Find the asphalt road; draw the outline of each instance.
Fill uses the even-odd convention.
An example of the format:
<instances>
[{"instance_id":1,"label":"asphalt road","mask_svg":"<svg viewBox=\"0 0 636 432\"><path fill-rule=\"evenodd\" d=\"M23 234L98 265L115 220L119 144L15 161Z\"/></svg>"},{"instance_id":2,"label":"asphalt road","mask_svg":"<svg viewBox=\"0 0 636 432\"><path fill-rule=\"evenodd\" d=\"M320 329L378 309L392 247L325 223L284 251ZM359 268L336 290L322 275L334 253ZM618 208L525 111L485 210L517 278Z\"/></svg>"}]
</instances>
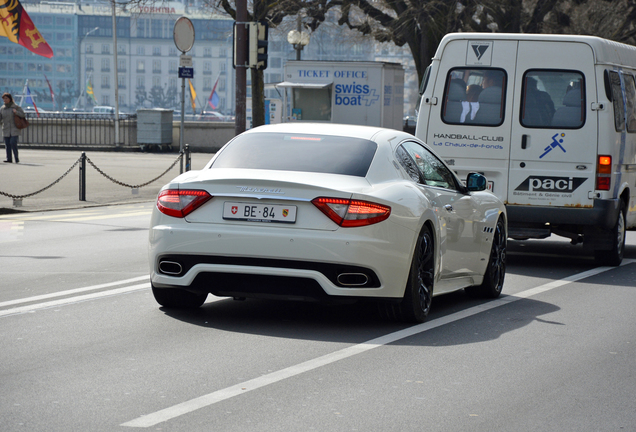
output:
<instances>
[{"instance_id":1,"label":"asphalt road","mask_svg":"<svg viewBox=\"0 0 636 432\"><path fill-rule=\"evenodd\" d=\"M147 232L151 203L0 216L0 384L2 431L114 431L119 430L218 431L636 431L636 364L635 315L636 232L629 232L625 264L618 268L598 268L582 250L554 237L546 241L509 242L508 274L501 299L491 301L471 300L461 292L436 298L428 322L414 327L382 321L370 304L329 306L299 303L248 300L243 302L210 297L203 307L193 312L175 312L159 308L148 289Z\"/></svg>"}]
</instances>

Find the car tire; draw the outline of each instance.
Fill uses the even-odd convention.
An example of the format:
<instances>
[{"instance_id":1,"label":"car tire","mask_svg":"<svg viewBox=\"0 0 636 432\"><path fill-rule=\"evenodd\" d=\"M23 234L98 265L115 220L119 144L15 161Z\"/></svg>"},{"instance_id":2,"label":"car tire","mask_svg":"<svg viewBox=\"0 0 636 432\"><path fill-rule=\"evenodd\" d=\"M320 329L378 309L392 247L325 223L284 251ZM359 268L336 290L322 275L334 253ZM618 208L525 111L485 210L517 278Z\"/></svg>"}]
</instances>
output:
<instances>
[{"instance_id":1,"label":"car tire","mask_svg":"<svg viewBox=\"0 0 636 432\"><path fill-rule=\"evenodd\" d=\"M434 244L432 234L429 228L426 225L422 230L417 240L403 299L398 303L390 303L382 304L381 312L384 317L397 321L412 323L420 323L425 321L431 308L434 280L434 264L435 260L434 251Z\"/></svg>"},{"instance_id":2,"label":"car tire","mask_svg":"<svg viewBox=\"0 0 636 432\"><path fill-rule=\"evenodd\" d=\"M621 199L620 209L615 226L608 233L611 244L611 250L595 250L594 253L596 262L601 265L608 266L616 266L620 265L623 259L625 246L626 234L626 225L625 218L626 208L624 203Z\"/></svg>"},{"instance_id":3,"label":"car tire","mask_svg":"<svg viewBox=\"0 0 636 432\"><path fill-rule=\"evenodd\" d=\"M504 222L500 217L493 233L493 239L488 263L482 284L478 286L473 286L465 288L466 293L472 297L487 298L498 298L502 291L505 277L506 266L507 235Z\"/></svg>"},{"instance_id":4,"label":"car tire","mask_svg":"<svg viewBox=\"0 0 636 432\"><path fill-rule=\"evenodd\" d=\"M152 285L152 292L155 299L161 306L168 308L180 308L184 309L189 308L198 308L204 303L207 297L208 293L193 293L185 290L172 288L156 288Z\"/></svg>"}]
</instances>

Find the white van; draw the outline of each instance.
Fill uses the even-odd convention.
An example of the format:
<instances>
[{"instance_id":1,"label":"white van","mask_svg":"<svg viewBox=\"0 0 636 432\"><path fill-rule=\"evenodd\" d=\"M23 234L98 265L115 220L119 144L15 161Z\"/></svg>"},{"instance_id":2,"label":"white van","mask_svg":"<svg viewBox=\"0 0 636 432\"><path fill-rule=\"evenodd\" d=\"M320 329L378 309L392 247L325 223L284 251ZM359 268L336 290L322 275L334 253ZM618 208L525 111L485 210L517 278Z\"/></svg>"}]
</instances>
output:
<instances>
[{"instance_id":1,"label":"white van","mask_svg":"<svg viewBox=\"0 0 636 432\"><path fill-rule=\"evenodd\" d=\"M463 178L470 171L482 172L488 178L490 189L506 203L510 237L514 239L545 238L552 234L568 237L593 251L598 262L616 266L622 261L626 228L636 227L636 48L595 37L558 35L457 33L445 35L421 84L422 98L415 135L426 142Z\"/></svg>"}]
</instances>

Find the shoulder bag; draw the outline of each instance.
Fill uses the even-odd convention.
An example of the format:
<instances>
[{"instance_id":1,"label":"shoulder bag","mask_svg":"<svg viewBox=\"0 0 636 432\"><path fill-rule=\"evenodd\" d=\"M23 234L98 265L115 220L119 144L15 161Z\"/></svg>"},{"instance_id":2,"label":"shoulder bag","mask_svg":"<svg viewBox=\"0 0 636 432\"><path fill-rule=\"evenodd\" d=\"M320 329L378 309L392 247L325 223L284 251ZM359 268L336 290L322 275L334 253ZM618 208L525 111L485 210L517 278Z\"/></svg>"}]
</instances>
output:
<instances>
[{"instance_id":1,"label":"shoulder bag","mask_svg":"<svg viewBox=\"0 0 636 432\"><path fill-rule=\"evenodd\" d=\"M20 117L16 114L14 114L14 122L17 128L20 129L24 129L28 127L29 125L28 119Z\"/></svg>"}]
</instances>

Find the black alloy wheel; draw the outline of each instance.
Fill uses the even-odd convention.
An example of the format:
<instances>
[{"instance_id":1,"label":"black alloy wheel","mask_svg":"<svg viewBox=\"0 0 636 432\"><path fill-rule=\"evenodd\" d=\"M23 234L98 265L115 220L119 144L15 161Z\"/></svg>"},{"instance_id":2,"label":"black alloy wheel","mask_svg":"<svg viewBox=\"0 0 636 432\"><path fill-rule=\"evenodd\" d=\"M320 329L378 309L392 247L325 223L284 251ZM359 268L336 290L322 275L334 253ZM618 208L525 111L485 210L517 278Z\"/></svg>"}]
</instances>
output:
<instances>
[{"instance_id":1,"label":"black alloy wheel","mask_svg":"<svg viewBox=\"0 0 636 432\"><path fill-rule=\"evenodd\" d=\"M464 290L473 297L492 298L498 298L502 291L505 277L506 266L507 235L503 219L499 218L493 234L493 238L491 250L484 278L481 285L469 287Z\"/></svg>"},{"instance_id":2,"label":"black alloy wheel","mask_svg":"<svg viewBox=\"0 0 636 432\"><path fill-rule=\"evenodd\" d=\"M392 320L413 323L420 323L425 321L430 311L432 302L434 279L434 264L435 260L433 236L429 228L424 226L417 240L406 287L403 299L398 303L388 303L382 304L380 311L383 316Z\"/></svg>"}]
</instances>

